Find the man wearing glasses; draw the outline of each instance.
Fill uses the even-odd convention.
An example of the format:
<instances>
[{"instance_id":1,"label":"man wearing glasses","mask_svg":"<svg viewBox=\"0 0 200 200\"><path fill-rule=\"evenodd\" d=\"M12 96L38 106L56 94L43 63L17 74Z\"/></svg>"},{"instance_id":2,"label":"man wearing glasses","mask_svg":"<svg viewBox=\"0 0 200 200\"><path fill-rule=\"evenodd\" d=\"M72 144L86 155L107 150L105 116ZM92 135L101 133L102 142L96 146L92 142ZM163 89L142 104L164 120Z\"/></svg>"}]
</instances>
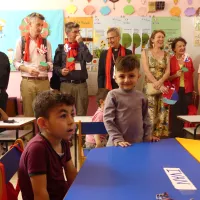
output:
<instances>
[{"instance_id":1,"label":"man wearing glasses","mask_svg":"<svg viewBox=\"0 0 200 200\"><path fill-rule=\"evenodd\" d=\"M43 15L34 12L29 15L28 18L29 32L24 36L17 41L16 49L15 53L14 64L17 70L21 71L22 79L20 89L21 87L21 94L23 102L23 111L25 117L33 117L34 115L32 107L32 103L37 94L42 91L49 90L50 86L48 78L48 71L51 71L53 67L52 60L52 52L51 45L46 39L41 36L41 32L43 27L43 23L45 19ZM33 126L27 125L24 129L29 129ZM26 139L29 140L30 138Z\"/></svg>"},{"instance_id":2,"label":"man wearing glasses","mask_svg":"<svg viewBox=\"0 0 200 200\"><path fill-rule=\"evenodd\" d=\"M75 99L76 114L80 116L84 116L87 114L88 102L88 89L86 80L88 79L88 75L86 67L86 62L91 62L93 57L89 51L87 47L83 42L83 40L80 34L80 28L79 24L73 22L69 22L65 24L65 30L67 37L65 44L59 45L55 53L54 61L53 66L54 71L60 78L61 85L60 87L60 91L73 95Z\"/></svg>"},{"instance_id":3,"label":"man wearing glasses","mask_svg":"<svg viewBox=\"0 0 200 200\"><path fill-rule=\"evenodd\" d=\"M128 49L125 49L120 43L120 32L118 28L113 27L113 28L108 29L107 34L107 39L109 47L109 49L102 52L100 56L99 62L98 73L98 88L105 88L109 90L111 90L117 88L118 88L118 86L114 79L114 68L116 60L118 56L123 56L127 55L132 54L132 51Z\"/></svg>"}]
</instances>

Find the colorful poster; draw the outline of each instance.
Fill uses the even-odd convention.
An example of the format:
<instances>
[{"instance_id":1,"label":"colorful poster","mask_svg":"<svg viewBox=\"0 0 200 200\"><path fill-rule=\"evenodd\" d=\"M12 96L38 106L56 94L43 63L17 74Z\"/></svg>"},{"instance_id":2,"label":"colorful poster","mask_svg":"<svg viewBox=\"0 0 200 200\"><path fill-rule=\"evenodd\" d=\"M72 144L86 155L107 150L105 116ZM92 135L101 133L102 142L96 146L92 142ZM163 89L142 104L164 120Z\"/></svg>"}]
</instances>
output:
<instances>
[{"instance_id":1,"label":"colorful poster","mask_svg":"<svg viewBox=\"0 0 200 200\"><path fill-rule=\"evenodd\" d=\"M141 54L141 50L143 46L143 42L147 45L146 39L144 36L142 39L143 32L149 34L151 33L151 17L127 16L129 17L124 16L118 17L106 17L102 16L98 17L94 17L94 29L95 30L94 35L94 55L98 57L100 52L103 50L108 48L106 38L106 33L109 27L120 27L121 37L121 44L127 48L133 51L133 53L139 56Z\"/></svg>"},{"instance_id":2,"label":"colorful poster","mask_svg":"<svg viewBox=\"0 0 200 200\"><path fill-rule=\"evenodd\" d=\"M200 46L200 17L195 17L194 20L194 46Z\"/></svg>"},{"instance_id":3,"label":"colorful poster","mask_svg":"<svg viewBox=\"0 0 200 200\"><path fill-rule=\"evenodd\" d=\"M179 17L153 17L152 20L152 31L157 30L162 30L164 31L166 35L165 40L165 45L164 49L170 53L172 53L171 46L172 41L177 37L180 37L181 35L181 18Z\"/></svg>"},{"instance_id":4,"label":"colorful poster","mask_svg":"<svg viewBox=\"0 0 200 200\"><path fill-rule=\"evenodd\" d=\"M26 17L31 13L36 11L31 10L15 11L8 10L10 11L1 11L0 14L0 47L1 51L2 51L8 55L10 61L11 67L11 71L15 71L15 69L13 65L14 51L15 51L16 41L26 32L28 28L28 24L26 20ZM63 11L61 10L40 10L36 12L43 14L45 18L45 23L43 27L42 33L50 42L52 46L52 51L53 57L58 44L63 44L64 32L63 28L64 18Z\"/></svg>"}]
</instances>

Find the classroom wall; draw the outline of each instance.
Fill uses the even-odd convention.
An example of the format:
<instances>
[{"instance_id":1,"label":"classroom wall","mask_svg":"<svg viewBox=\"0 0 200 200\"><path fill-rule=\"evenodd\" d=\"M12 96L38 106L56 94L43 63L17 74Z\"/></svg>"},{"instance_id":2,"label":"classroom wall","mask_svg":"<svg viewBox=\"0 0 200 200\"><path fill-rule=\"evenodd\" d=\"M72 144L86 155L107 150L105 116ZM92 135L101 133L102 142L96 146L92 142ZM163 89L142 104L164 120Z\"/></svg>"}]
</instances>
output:
<instances>
[{"instance_id":1,"label":"classroom wall","mask_svg":"<svg viewBox=\"0 0 200 200\"><path fill-rule=\"evenodd\" d=\"M123 15L123 7L128 4L127 0L119 0L115 5L115 10L113 10L113 3L108 0L105 4L103 0L91 0L89 4L87 0L46 0L36 0L32 1L28 0L21 0L15 1L11 0L3 1L5 0L0 0L0 13L2 9L3 10L42 10L59 9L63 9L65 12L65 16L85 16L85 13L83 11L84 7L88 5L92 5L95 7L96 11L94 15L98 16L101 15L99 11L101 7L106 5L111 8L111 12L108 16L119 16ZM180 7L182 11L181 15L182 19L182 35L188 42L187 49L194 61L195 67L197 71L200 61L200 47L193 47L193 32L190 30L193 30L193 22L192 18L186 17L182 17L186 15L184 15L184 10L189 6L187 0L179 0L178 6ZM9 85L8 88L8 92L9 96L14 97L20 97L20 86L21 76L19 72L11 72ZM166 6L164 11L159 11L155 13L147 14L150 16L170 16L169 11L174 5L173 0L165 0ZM142 0L131 0L131 3L134 7L136 11L133 15L137 16L137 11L141 6L148 7L148 1ZM69 15L66 11L67 6L71 4L77 5L77 13ZM192 6L196 8L200 7L200 0L193 0ZM195 79L195 85L197 85L197 79ZM146 2L143 6L142 2Z\"/></svg>"}]
</instances>

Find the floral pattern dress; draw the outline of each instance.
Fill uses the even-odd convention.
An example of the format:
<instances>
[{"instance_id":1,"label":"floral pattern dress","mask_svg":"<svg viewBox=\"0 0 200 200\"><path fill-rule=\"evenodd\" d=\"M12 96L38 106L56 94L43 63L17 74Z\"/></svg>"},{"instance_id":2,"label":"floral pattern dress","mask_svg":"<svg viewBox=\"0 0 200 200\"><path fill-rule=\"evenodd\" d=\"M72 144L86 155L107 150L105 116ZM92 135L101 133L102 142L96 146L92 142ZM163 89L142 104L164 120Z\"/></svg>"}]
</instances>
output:
<instances>
[{"instance_id":1,"label":"floral pattern dress","mask_svg":"<svg viewBox=\"0 0 200 200\"><path fill-rule=\"evenodd\" d=\"M168 137L169 135L168 126L169 128L169 111L168 106L164 105L163 101L162 100L162 94L157 94L155 95L146 95L148 100L148 107L150 119L152 123L152 134L155 136L163 138ZM148 61L149 69L152 74L156 79L157 80L161 79L165 73L165 71L167 67L168 58L168 54L164 51L164 57L160 60L155 59L152 54L150 50L146 50L146 53ZM147 78L145 76L144 93L146 93L147 88L146 83L149 82Z\"/></svg>"}]
</instances>

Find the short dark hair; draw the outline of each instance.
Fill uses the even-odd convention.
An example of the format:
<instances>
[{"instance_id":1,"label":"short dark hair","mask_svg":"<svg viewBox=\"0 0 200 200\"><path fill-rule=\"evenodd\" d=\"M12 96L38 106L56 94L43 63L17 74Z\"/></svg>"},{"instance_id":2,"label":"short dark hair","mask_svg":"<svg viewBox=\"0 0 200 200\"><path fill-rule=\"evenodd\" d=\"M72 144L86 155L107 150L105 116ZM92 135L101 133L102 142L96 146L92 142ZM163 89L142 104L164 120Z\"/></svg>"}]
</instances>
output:
<instances>
[{"instance_id":1,"label":"short dark hair","mask_svg":"<svg viewBox=\"0 0 200 200\"><path fill-rule=\"evenodd\" d=\"M64 104L68 106L73 106L75 102L75 100L73 96L72 95L59 92L55 91L51 91L47 90L49 91L44 91L38 94L35 99L33 103L33 108L36 119L40 117L44 117L44 118L48 119L49 117L50 110L60 105L62 105Z\"/></svg>"},{"instance_id":2,"label":"short dark hair","mask_svg":"<svg viewBox=\"0 0 200 200\"><path fill-rule=\"evenodd\" d=\"M65 32L67 33L71 32L73 28L80 28L80 25L77 23L73 22L69 22L65 24Z\"/></svg>"},{"instance_id":3,"label":"short dark hair","mask_svg":"<svg viewBox=\"0 0 200 200\"><path fill-rule=\"evenodd\" d=\"M134 70L136 67L139 71L140 67L140 62L139 62L137 57L133 55L129 55L122 57L118 57L116 61L115 67L116 71L121 71L125 72Z\"/></svg>"},{"instance_id":4,"label":"short dark hair","mask_svg":"<svg viewBox=\"0 0 200 200\"><path fill-rule=\"evenodd\" d=\"M96 96L96 101L99 107L100 106L100 102L101 98L103 100L105 100L109 91L108 89L104 88L99 88L97 93Z\"/></svg>"},{"instance_id":5,"label":"short dark hair","mask_svg":"<svg viewBox=\"0 0 200 200\"><path fill-rule=\"evenodd\" d=\"M28 15L28 18L31 19L36 17L39 18L41 20L45 20L45 18L42 14L35 12L32 13Z\"/></svg>"},{"instance_id":6,"label":"short dark hair","mask_svg":"<svg viewBox=\"0 0 200 200\"><path fill-rule=\"evenodd\" d=\"M171 44L171 47L173 51L174 51L174 50L176 46L177 42L181 41L182 42L186 45L187 45L187 43L185 39L181 37L177 37L179 38L175 38Z\"/></svg>"}]
</instances>

